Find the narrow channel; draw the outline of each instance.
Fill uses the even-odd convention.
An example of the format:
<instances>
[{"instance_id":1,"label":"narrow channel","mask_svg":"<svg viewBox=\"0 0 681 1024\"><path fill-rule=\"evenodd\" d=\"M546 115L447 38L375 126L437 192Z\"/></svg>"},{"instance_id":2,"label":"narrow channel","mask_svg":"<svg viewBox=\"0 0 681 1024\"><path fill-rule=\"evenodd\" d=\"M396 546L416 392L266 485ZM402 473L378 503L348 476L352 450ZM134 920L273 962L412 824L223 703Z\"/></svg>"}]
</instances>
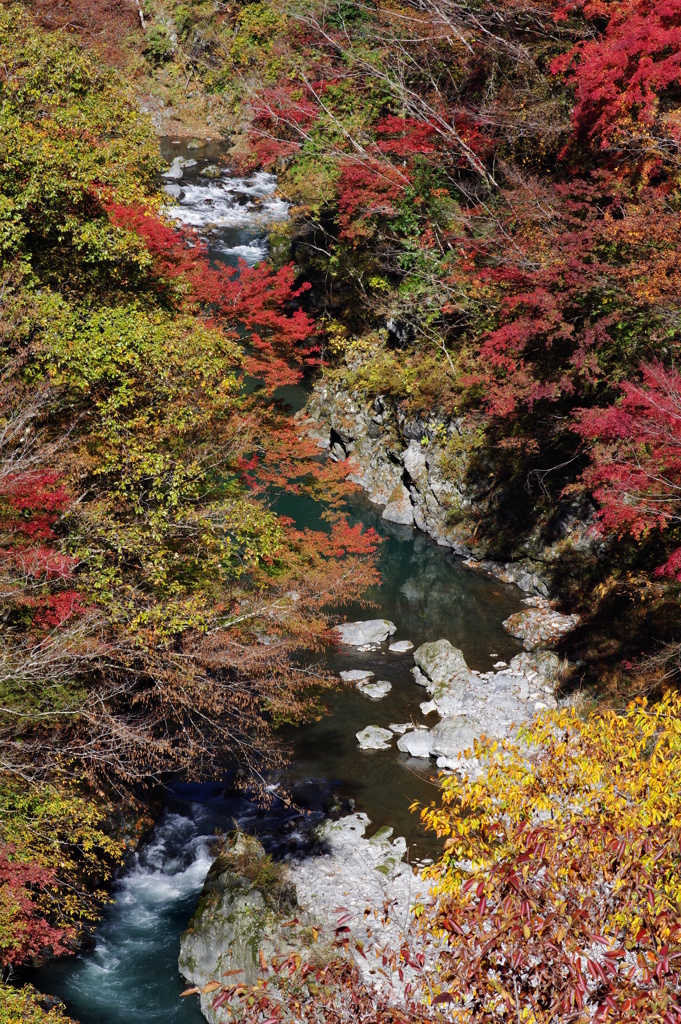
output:
<instances>
[{"instance_id":1,"label":"narrow channel","mask_svg":"<svg viewBox=\"0 0 681 1024\"><path fill-rule=\"evenodd\" d=\"M306 845L310 825L322 819L329 806L344 807L352 800L357 810L366 812L375 828L388 824L406 838L413 857L424 857L436 850L408 809L411 801L428 802L436 796L436 778L418 762L395 750L359 752L355 733L369 724L385 726L392 722L426 722L419 708L425 694L412 680L412 656L334 648L324 655L331 670L366 668L392 683L392 690L381 702L372 702L354 689L341 689L327 698L327 716L298 730L286 729L283 737L294 753L285 778L272 780L275 804L266 812L225 784L201 783L178 786L168 796L167 806L148 843L141 848L118 881L113 899L97 931L94 949L40 971L33 980L40 989L63 999L70 1014L82 1024L202 1024L203 1018L194 999L179 999L183 984L176 969L180 937L189 921L210 863L211 837L235 826L258 834L269 849L281 855ZM447 551L412 529L385 523L369 501L356 495L349 503L350 518L375 528L383 538L379 558L382 585L367 595L373 606L344 609L347 620L381 616L392 620L398 628L393 640L409 639L414 645L444 637L462 650L471 669L487 672L498 659L509 660L522 648L502 628L503 619L522 608L519 591L472 571ZM161 151L168 162L177 156L197 161L173 187L171 215L205 234L213 258L235 266L240 258L253 265L267 256L267 230L287 216L288 206L277 194L273 175L203 177L200 172L223 156L217 144L190 151L185 144L164 140ZM320 511L311 501L283 494L277 507L302 525L318 527ZM276 788L285 786L292 790L299 810L293 811L276 803ZM295 388L287 396L293 413L305 403L305 388Z\"/></svg>"}]
</instances>

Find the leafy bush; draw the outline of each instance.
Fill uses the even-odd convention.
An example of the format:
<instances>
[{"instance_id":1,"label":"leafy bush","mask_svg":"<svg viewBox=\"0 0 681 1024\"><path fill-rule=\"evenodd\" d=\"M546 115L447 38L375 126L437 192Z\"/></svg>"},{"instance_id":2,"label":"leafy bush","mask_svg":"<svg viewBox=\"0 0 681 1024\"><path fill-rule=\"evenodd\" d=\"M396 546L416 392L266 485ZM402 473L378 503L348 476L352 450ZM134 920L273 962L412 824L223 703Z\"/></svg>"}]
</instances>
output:
<instances>
[{"instance_id":1,"label":"leafy bush","mask_svg":"<svg viewBox=\"0 0 681 1024\"><path fill-rule=\"evenodd\" d=\"M160 65L168 61L172 58L175 51L175 46L167 28L163 26L153 26L147 31L143 52L145 56L152 64Z\"/></svg>"},{"instance_id":2,"label":"leafy bush","mask_svg":"<svg viewBox=\"0 0 681 1024\"><path fill-rule=\"evenodd\" d=\"M681 788L681 697L671 694L658 704L632 703L624 714L601 712L585 721L569 710L543 715L509 742L484 741L475 747L483 772L475 781L454 776L443 781L441 804L422 811L423 821L445 839L445 855L429 872L438 902L436 915L424 924L432 936L447 940L438 965L443 980L437 984L461 1022L490 1022L505 1019L557 1024L562 1021L674 1022L681 1019Z\"/></svg>"}]
</instances>

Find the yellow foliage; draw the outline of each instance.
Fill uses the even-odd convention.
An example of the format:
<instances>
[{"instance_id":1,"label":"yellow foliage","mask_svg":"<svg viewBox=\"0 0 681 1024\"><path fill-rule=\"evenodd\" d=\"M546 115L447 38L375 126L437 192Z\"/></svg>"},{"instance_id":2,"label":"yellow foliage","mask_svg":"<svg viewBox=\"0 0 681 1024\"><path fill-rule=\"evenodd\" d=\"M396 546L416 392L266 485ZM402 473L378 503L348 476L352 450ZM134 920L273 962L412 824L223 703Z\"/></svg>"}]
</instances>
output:
<instances>
[{"instance_id":1,"label":"yellow foliage","mask_svg":"<svg viewBox=\"0 0 681 1024\"><path fill-rule=\"evenodd\" d=\"M422 810L424 823L447 840L441 861L428 870L439 909L424 925L438 940L447 939L443 968L451 984L445 987L460 1005L455 1018L462 1021L524 1020L545 1024L562 1021L612 1020L632 1022L678 1019L664 1016L679 1007L679 981L675 964L681 956L681 697L671 694L652 707L642 700L632 703L622 715L609 710L582 721L572 709L545 714L505 742L482 740L474 750L483 770L478 779L451 777L443 781L441 803Z\"/></svg>"}]
</instances>

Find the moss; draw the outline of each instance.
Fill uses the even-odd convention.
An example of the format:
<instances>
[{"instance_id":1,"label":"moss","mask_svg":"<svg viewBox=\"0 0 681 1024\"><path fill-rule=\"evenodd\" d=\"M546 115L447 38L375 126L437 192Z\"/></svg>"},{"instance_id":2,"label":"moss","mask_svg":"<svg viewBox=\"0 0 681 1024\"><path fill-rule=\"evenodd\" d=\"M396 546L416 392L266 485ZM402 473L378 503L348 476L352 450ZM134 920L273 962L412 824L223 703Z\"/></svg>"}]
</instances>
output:
<instances>
[{"instance_id":1,"label":"moss","mask_svg":"<svg viewBox=\"0 0 681 1024\"><path fill-rule=\"evenodd\" d=\"M212 907L224 891L229 891L232 895L256 889L262 896L267 906L278 909L296 905L295 889L287 878L285 867L266 853L258 840L239 832L231 834L222 845L210 870L197 909L197 915Z\"/></svg>"}]
</instances>

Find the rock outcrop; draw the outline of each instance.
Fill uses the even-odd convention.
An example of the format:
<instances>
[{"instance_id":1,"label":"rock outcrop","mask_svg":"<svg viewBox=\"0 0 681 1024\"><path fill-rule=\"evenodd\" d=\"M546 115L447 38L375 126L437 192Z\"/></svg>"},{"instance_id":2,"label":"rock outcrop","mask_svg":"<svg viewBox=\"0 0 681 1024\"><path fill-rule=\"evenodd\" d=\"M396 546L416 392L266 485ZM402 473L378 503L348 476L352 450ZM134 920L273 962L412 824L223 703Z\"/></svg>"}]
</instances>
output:
<instances>
[{"instance_id":1,"label":"rock outcrop","mask_svg":"<svg viewBox=\"0 0 681 1024\"><path fill-rule=\"evenodd\" d=\"M403 983L384 966L381 953L386 946L398 950L403 933L410 923L409 906L427 898L427 888L405 862L406 840L392 838L392 828L380 829L370 840L364 836L370 821L365 814L353 814L335 823L326 821L318 831L316 845L311 855L279 864L270 861L258 840L238 833L227 839L209 873L196 911L180 942L179 971L198 991L202 1013L211 1024L225 1024L233 1019L229 1006L213 1007L217 987L212 982L228 980L249 985L272 974L273 963L295 951L306 962L321 965L339 955L337 929L340 916L352 937L345 954L354 959L366 984L397 991Z\"/></svg>"},{"instance_id":2,"label":"rock outcrop","mask_svg":"<svg viewBox=\"0 0 681 1024\"><path fill-rule=\"evenodd\" d=\"M471 439L464 419L438 416L411 420L396 406L379 396L372 402L326 378L316 384L306 409L308 431L335 461L347 461L352 471L348 479L359 484L372 502L381 507L384 520L417 528L465 558L470 566L517 585L523 592L549 596L548 571L568 552L592 552L599 546L591 529L593 509L567 510L552 522L550 540L545 538L540 528L533 529L521 542L519 556L510 562L495 547L498 537L477 538L477 525L488 513L492 495L487 478L476 481L469 471Z\"/></svg>"},{"instance_id":3,"label":"rock outcrop","mask_svg":"<svg viewBox=\"0 0 681 1024\"><path fill-rule=\"evenodd\" d=\"M208 873L197 908L181 940L179 970L189 983L203 989L212 980L221 980L227 975L246 985L254 985L261 969L261 955L268 962L273 955L282 955L310 947L314 940L307 922L283 928L283 924L293 917L298 904L295 888L282 869L268 858L258 839L238 833L227 839ZM212 1024L229 1020L227 1009L213 1010L214 993L200 993L201 1011Z\"/></svg>"}]
</instances>

